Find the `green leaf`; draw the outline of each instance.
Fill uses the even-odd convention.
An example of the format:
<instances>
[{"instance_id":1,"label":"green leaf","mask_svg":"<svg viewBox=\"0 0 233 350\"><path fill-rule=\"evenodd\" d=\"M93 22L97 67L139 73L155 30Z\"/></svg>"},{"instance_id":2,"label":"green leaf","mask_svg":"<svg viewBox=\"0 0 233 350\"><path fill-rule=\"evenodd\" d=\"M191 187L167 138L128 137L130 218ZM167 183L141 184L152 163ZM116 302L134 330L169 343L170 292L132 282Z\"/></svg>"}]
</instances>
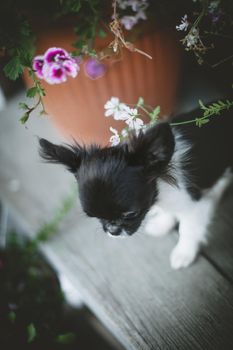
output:
<instances>
[{"instance_id":1,"label":"green leaf","mask_svg":"<svg viewBox=\"0 0 233 350\"><path fill-rule=\"evenodd\" d=\"M160 106L157 106L150 114L151 119L153 122L156 121L160 112Z\"/></svg>"},{"instance_id":2,"label":"green leaf","mask_svg":"<svg viewBox=\"0 0 233 350\"><path fill-rule=\"evenodd\" d=\"M101 28L100 27L98 34L99 37L101 38L105 38L106 36L106 32Z\"/></svg>"},{"instance_id":3,"label":"green leaf","mask_svg":"<svg viewBox=\"0 0 233 350\"><path fill-rule=\"evenodd\" d=\"M29 107L26 103L22 102L19 103L19 108L23 110L28 110L29 108Z\"/></svg>"},{"instance_id":4,"label":"green leaf","mask_svg":"<svg viewBox=\"0 0 233 350\"><path fill-rule=\"evenodd\" d=\"M23 125L24 124L28 121L29 117L29 113L27 111L20 119L20 121Z\"/></svg>"},{"instance_id":5,"label":"green leaf","mask_svg":"<svg viewBox=\"0 0 233 350\"><path fill-rule=\"evenodd\" d=\"M207 118L204 119L200 118L196 118L196 126L201 127L209 122L209 119Z\"/></svg>"},{"instance_id":6,"label":"green leaf","mask_svg":"<svg viewBox=\"0 0 233 350\"><path fill-rule=\"evenodd\" d=\"M144 99L141 97L140 96L137 103L137 107L143 106L144 104Z\"/></svg>"},{"instance_id":7,"label":"green leaf","mask_svg":"<svg viewBox=\"0 0 233 350\"><path fill-rule=\"evenodd\" d=\"M29 89L28 88L26 95L27 97L31 98L35 97L38 92L38 88L37 87L33 87Z\"/></svg>"},{"instance_id":8,"label":"green leaf","mask_svg":"<svg viewBox=\"0 0 233 350\"><path fill-rule=\"evenodd\" d=\"M4 72L7 77L12 80L16 80L22 73L24 69L24 67L21 63L20 59L17 55L16 57L14 57L6 64L4 68Z\"/></svg>"},{"instance_id":9,"label":"green leaf","mask_svg":"<svg viewBox=\"0 0 233 350\"><path fill-rule=\"evenodd\" d=\"M8 318L11 323L14 323L16 319L16 315L14 311L12 311L8 313Z\"/></svg>"},{"instance_id":10,"label":"green leaf","mask_svg":"<svg viewBox=\"0 0 233 350\"><path fill-rule=\"evenodd\" d=\"M74 342L75 338L75 334L71 332L63 334L57 336L56 338L56 342L57 342L61 344L70 344Z\"/></svg>"},{"instance_id":11,"label":"green leaf","mask_svg":"<svg viewBox=\"0 0 233 350\"><path fill-rule=\"evenodd\" d=\"M200 100L199 99L199 104L201 108L201 109L205 110L206 108L202 101Z\"/></svg>"},{"instance_id":12,"label":"green leaf","mask_svg":"<svg viewBox=\"0 0 233 350\"><path fill-rule=\"evenodd\" d=\"M210 120L206 118L207 119L203 119L201 122L201 125L203 125L207 124Z\"/></svg>"},{"instance_id":13,"label":"green leaf","mask_svg":"<svg viewBox=\"0 0 233 350\"><path fill-rule=\"evenodd\" d=\"M43 89L39 83L38 90L38 94L42 97L44 97L46 95L44 87Z\"/></svg>"},{"instance_id":14,"label":"green leaf","mask_svg":"<svg viewBox=\"0 0 233 350\"><path fill-rule=\"evenodd\" d=\"M36 336L37 336L37 332L35 327L33 323L32 323L28 325L27 328L27 333L28 337L27 338L27 342L29 343L33 342Z\"/></svg>"}]
</instances>

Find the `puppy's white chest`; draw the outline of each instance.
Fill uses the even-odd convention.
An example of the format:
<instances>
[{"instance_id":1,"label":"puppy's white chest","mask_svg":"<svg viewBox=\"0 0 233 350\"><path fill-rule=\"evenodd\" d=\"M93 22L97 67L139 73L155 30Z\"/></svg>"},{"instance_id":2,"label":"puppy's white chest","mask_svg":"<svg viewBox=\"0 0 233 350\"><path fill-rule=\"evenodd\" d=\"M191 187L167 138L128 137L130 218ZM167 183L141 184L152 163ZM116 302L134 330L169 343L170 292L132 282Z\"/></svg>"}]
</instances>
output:
<instances>
[{"instance_id":1,"label":"puppy's white chest","mask_svg":"<svg viewBox=\"0 0 233 350\"><path fill-rule=\"evenodd\" d=\"M175 214L186 211L189 208L191 199L185 189L180 186L178 187L173 186L164 182L165 181L159 180L157 184L158 188L158 197L156 203L156 205L163 209L163 210L173 214Z\"/></svg>"}]
</instances>

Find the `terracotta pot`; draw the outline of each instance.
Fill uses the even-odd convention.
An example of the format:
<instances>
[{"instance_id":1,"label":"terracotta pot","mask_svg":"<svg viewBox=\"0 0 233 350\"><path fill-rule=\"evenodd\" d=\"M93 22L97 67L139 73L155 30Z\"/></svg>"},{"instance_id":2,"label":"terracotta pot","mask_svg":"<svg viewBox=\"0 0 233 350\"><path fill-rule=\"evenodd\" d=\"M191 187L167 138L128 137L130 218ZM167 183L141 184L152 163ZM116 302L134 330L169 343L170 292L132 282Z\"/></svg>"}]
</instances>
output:
<instances>
[{"instance_id":1,"label":"terracotta pot","mask_svg":"<svg viewBox=\"0 0 233 350\"><path fill-rule=\"evenodd\" d=\"M146 104L153 106L160 105L161 107L162 115L171 113L175 107L177 80L179 68L179 53L174 35L167 31L160 31L143 37L135 42L135 46L140 49L151 55L154 58L151 60L137 53L133 53L125 49L122 51L122 59L111 65L104 76L96 80L92 80L85 75L83 65L76 79L69 78L67 82L59 85L50 85L43 82L46 92L46 96L44 100L46 110L56 126L67 139L75 138L77 141L86 143L95 143L106 145L111 135L109 128L111 126L117 129L121 129L124 124L118 121L114 121L112 117L106 118L104 115L104 104L113 96L119 97L123 102L135 104L141 95L144 99ZM53 32L41 34L37 44L38 50L38 54L42 54L50 47L62 47L70 51L72 50L71 44L74 40L70 31L65 31L61 29ZM30 79L27 75L25 78L27 84L30 85ZM102 44L103 48L107 43L103 40Z\"/></svg>"}]
</instances>

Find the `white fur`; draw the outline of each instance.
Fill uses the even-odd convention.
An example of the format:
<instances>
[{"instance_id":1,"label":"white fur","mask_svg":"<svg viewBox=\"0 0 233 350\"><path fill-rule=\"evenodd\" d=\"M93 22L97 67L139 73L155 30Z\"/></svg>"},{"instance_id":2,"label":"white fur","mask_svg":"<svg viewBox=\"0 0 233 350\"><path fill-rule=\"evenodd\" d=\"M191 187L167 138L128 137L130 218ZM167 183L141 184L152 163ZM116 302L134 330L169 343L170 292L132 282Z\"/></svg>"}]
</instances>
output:
<instances>
[{"instance_id":1,"label":"white fur","mask_svg":"<svg viewBox=\"0 0 233 350\"><path fill-rule=\"evenodd\" d=\"M174 217L157 206L153 206L152 211L153 209L153 216L151 212L151 210L148 214L148 219L145 224L144 228L147 234L149 234L153 236L161 236L165 235L174 228L176 224L176 220L175 217Z\"/></svg>"},{"instance_id":2,"label":"white fur","mask_svg":"<svg viewBox=\"0 0 233 350\"><path fill-rule=\"evenodd\" d=\"M111 238L124 238L129 237L128 233L124 230L122 230L120 235L114 235L109 232L107 232L108 236Z\"/></svg>"},{"instance_id":3,"label":"white fur","mask_svg":"<svg viewBox=\"0 0 233 350\"><path fill-rule=\"evenodd\" d=\"M144 226L146 233L156 236L163 235L171 231L174 227L176 222L179 221L179 240L170 257L171 268L178 269L190 265L196 258L200 250L201 245L207 242L208 225L210 224L217 204L227 186L232 178L232 174L228 171L217 181L213 187L203 193L201 199L197 201L192 199L190 195L186 190L185 184L189 181L181 170L180 165L182 161L187 161L188 153L190 146L182 141L178 135L175 135L176 141L176 146L172 161L175 168L175 175L178 186L176 187L162 180L158 180L158 196L156 204L151 209L147 216L145 226Z\"/></svg>"}]
</instances>

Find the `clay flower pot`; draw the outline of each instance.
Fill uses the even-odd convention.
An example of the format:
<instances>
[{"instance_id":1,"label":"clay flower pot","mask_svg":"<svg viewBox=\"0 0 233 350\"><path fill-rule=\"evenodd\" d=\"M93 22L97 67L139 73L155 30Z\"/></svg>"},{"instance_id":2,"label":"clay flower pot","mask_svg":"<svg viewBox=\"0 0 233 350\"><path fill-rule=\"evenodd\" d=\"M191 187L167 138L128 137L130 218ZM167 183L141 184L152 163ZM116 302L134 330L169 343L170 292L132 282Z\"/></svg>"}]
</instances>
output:
<instances>
[{"instance_id":1,"label":"clay flower pot","mask_svg":"<svg viewBox=\"0 0 233 350\"><path fill-rule=\"evenodd\" d=\"M133 104L137 102L139 96L143 97L146 104L153 106L161 105L161 115L166 115L172 112L175 105L179 66L179 54L174 35L167 31L159 31L142 37L135 42L135 46L144 51L154 58L151 60L140 54L131 52L125 49L122 50L122 58L114 63L111 60L107 65L107 71L103 76L95 80L88 78L85 73L83 64L76 79L69 78L67 82L57 85L50 85L43 81L43 85L47 94L44 99L45 109L56 126L60 131L68 140L74 138L79 142L87 143L95 143L107 145L111 134L109 129L111 125L116 129L121 130L123 126L122 122L113 120L113 118L104 116L104 104L113 96L119 97L122 102ZM72 51L71 43L74 41L70 30L56 29L56 31L48 33L41 34L37 43L37 53L42 54L50 47L60 47L64 48L68 51ZM110 41L101 40L100 49L106 45ZM30 86L30 78L25 76L26 83Z\"/></svg>"}]
</instances>

